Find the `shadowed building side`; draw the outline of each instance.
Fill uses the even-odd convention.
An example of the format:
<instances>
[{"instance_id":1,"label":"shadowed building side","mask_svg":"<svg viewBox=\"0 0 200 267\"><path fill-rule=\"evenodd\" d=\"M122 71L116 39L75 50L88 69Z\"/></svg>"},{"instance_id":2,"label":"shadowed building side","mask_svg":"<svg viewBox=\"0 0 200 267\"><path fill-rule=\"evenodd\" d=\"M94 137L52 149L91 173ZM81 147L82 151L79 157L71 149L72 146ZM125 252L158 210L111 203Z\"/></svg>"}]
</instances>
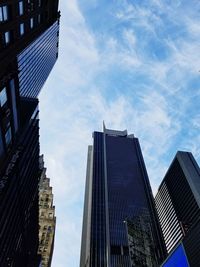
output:
<instances>
[{"instance_id":1,"label":"shadowed building side","mask_svg":"<svg viewBox=\"0 0 200 267\"><path fill-rule=\"evenodd\" d=\"M39 131L38 102L37 97L57 58L58 44L59 19L60 15L58 11L58 0L50 0L46 1L36 0L2 0L0 4L0 30L1 34L0 43L0 200L0 266L27 267L38 267L40 263L40 258L37 253L39 240L38 235L38 195L39 175L40 171L39 166ZM34 74L35 80L32 77L31 73Z\"/></svg>"}]
</instances>

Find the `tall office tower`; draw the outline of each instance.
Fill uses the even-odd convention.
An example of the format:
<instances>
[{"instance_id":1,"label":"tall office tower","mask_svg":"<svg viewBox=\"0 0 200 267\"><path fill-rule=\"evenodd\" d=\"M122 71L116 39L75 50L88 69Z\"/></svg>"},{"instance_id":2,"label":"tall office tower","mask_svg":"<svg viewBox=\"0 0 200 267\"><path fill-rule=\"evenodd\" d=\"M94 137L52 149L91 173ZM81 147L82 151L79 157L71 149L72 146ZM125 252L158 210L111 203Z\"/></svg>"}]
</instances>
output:
<instances>
[{"instance_id":1,"label":"tall office tower","mask_svg":"<svg viewBox=\"0 0 200 267\"><path fill-rule=\"evenodd\" d=\"M0 125L0 162L3 160L20 133L20 127L21 116L20 107L24 97L36 98L56 61L58 54L59 17L58 8L58 0L51 0L47 1L37 0L2 0L0 6L0 31L1 35L0 44L0 104L1 108L0 111L1 116Z\"/></svg>"},{"instance_id":2,"label":"tall office tower","mask_svg":"<svg viewBox=\"0 0 200 267\"><path fill-rule=\"evenodd\" d=\"M39 262L39 258L37 253L38 247L38 186L39 160L38 103L37 96L49 74L58 56L58 33L59 23L58 0L50 0L46 1L38 0L2 0L0 4L0 31L1 35L0 42L0 200L0 266L11 266L15 267L38 266Z\"/></svg>"},{"instance_id":3,"label":"tall office tower","mask_svg":"<svg viewBox=\"0 0 200 267\"><path fill-rule=\"evenodd\" d=\"M156 205L163 234L168 252L171 252L181 241L186 253L191 266L199 266L200 258L200 249L199 251L200 243L200 170L196 162L191 153L178 151L167 172L159 188L155 198Z\"/></svg>"},{"instance_id":4,"label":"tall office tower","mask_svg":"<svg viewBox=\"0 0 200 267\"><path fill-rule=\"evenodd\" d=\"M39 249L38 251L40 255L41 253L42 258L42 262L41 266L44 267L50 267L51 265L52 258L54 246L55 229L56 225L55 208L55 206L53 206L53 198L52 187L50 187L50 179L46 177L46 168L44 168L43 156L41 156L40 159L40 168L42 172L41 174L39 188L39 228L40 226L39 235Z\"/></svg>"},{"instance_id":5,"label":"tall office tower","mask_svg":"<svg viewBox=\"0 0 200 267\"><path fill-rule=\"evenodd\" d=\"M88 155L84 209L82 239L80 267L92 267L96 266L107 267L132 267L157 266L165 255L165 249L155 210L153 197L138 140L132 135L128 135L126 131L117 131L106 129L104 125L104 132L93 132L93 146L89 146Z\"/></svg>"}]
</instances>

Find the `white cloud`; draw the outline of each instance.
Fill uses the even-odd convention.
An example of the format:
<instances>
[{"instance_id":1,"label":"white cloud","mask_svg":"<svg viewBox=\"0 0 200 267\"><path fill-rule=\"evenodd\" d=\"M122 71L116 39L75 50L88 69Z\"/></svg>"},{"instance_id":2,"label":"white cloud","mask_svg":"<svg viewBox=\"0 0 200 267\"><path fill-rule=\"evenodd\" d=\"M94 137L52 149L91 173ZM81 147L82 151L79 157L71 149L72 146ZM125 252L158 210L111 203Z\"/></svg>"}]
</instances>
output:
<instances>
[{"instance_id":1,"label":"white cloud","mask_svg":"<svg viewBox=\"0 0 200 267\"><path fill-rule=\"evenodd\" d=\"M199 114L193 118L192 121L192 126L197 129L200 129L200 115Z\"/></svg>"}]
</instances>

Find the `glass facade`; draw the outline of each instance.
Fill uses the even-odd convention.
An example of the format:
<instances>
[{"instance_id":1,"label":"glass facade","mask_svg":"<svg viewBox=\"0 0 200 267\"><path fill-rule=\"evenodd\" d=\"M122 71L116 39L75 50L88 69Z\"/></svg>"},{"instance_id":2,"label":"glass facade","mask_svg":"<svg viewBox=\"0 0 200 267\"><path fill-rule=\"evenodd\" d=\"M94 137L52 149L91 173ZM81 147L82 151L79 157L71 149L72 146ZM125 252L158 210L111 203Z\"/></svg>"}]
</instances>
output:
<instances>
[{"instance_id":1,"label":"glass facade","mask_svg":"<svg viewBox=\"0 0 200 267\"><path fill-rule=\"evenodd\" d=\"M31 98L37 97L57 59L58 51L58 36L59 26L58 22L56 22L50 27L25 49L17 56L19 72L19 81L20 95L24 97L33 97Z\"/></svg>"},{"instance_id":2,"label":"glass facade","mask_svg":"<svg viewBox=\"0 0 200 267\"><path fill-rule=\"evenodd\" d=\"M0 87L0 267L6 267L10 266L17 267L35 267L41 265L41 256L38 256L38 251L39 239L38 234L39 230L38 219L39 214L38 199L38 187L40 171L39 166L39 122L38 103L37 96L57 58L58 46L57 48L58 36L57 32L59 27L58 23L60 14L58 11L58 0L2 0L0 3L0 21L1 31L0 54L0 78L1 82ZM52 257L53 246L50 253Z\"/></svg>"},{"instance_id":3,"label":"glass facade","mask_svg":"<svg viewBox=\"0 0 200 267\"><path fill-rule=\"evenodd\" d=\"M148 196L150 188L147 187L144 180L149 178L144 173L144 167L141 163L141 156L139 150L139 144L137 138L130 138L105 135L106 149L107 175L108 199L109 223L109 232L111 253L110 258L112 267L117 266L120 262L122 266L130 266L129 250L129 246L127 238L127 231L125 221L129 222L136 219L138 216L142 216L144 211L151 213L151 210L149 209ZM151 224L151 219L149 215L147 224ZM154 262L156 260L154 254Z\"/></svg>"},{"instance_id":4,"label":"glass facade","mask_svg":"<svg viewBox=\"0 0 200 267\"><path fill-rule=\"evenodd\" d=\"M176 155L163 180L160 186L156 195L155 200L157 210L164 238L168 252L172 251L174 248L184 236L187 236L187 233L194 224L199 220L200 216L200 210L198 202L200 198L200 193L196 191L199 190L199 184L200 178L199 169L191 153L179 151Z\"/></svg>"},{"instance_id":5,"label":"glass facade","mask_svg":"<svg viewBox=\"0 0 200 267\"><path fill-rule=\"evenodd\" d=\"M11 161L5 166L6 168L0 184L4 183L0 188L0 199L1 203L0 208L0 227L1 231L0 246L0 266L37 266L36 264L32 265L29 265L32 260L37 256L38 238L38 180L39 158L39 122L36 114L34 119L30 121L22 135L20 137L20 142L11 156ZM26 217L21 217L24 213Z\"/></svg>"},{"instance_id":6,"label":"glass facade","mask_svg":"<svg viewBox=\"0 0 200 267\"><path fill-rule=\"evenodd\" d=\"M103 141L103 134L96 132L94 135L94 152L95 150L93 161L94 159L93 172L93 179L92 202L92 215L91 221L92 219L91 228L91 251L90 266L104 266L108 267L106 257L106 209L105 204L106 206L105 199L105 175L104 168L105 170L104 162Z\"/></svg>"},{"instance_id":7,"label":"glass facade","mask_svg":"<svg viewBox=\"0 0 200 267\"><path fill-rule=\"evenodd\" d=\"M130 222L141 221L141 226L140 228L143 233L148 229L152 229L150 233L140 238L134 238L131 234L132 241L145 242L148 240L143 250L143 258L139 254L138 258L147 262L151 261L153 267L158 266L158 263L163 261L163 257L165 253L163 242L160 237L161 233L159 229L157 218L155 216L155 208L153 203L153 199L149 182L139 144L138 139L132 135L128 136L126 131L115 131L104 129L104 133L98 132L94 132L93 137L94 139L91 157L91 167L87 171L84 213L80 267L92 267L96 266L107 267L131 267L133 262L130 256L130 247L132 243L129 242L130 231ZM137 256L136 253L140 250L139 247L136 251L132 250L132 259ZM152 250L150 254L148 252L149 248ZM133 265L134 266L147 266L145 265ZM156 244L153 247L152 243ZM88 251L87 247L91 248Z\"/></svg>"}]
</instances>

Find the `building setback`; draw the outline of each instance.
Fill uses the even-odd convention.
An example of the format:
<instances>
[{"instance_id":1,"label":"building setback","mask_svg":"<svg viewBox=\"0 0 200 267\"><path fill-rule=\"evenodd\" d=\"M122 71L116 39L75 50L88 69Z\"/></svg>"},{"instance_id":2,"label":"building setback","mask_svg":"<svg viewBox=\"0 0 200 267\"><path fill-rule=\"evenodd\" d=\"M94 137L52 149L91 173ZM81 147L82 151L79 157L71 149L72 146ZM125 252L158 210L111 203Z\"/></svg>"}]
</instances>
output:
<instances>
[{"instance_id":1,"label":"building setback","mask_svg":"<svg viewBox=\"0 0 200 267\"><path fill-rule=\"evenodd\" d=\"M40 159L40 168L42 173L41 174L39 188L39 243L39 248L38 253L41 254L42 260L42 262L41 267L50 267L51 265L52 258L54 246L55 231L56 223L55 210L55 206L53 206L53 197L52 188L50 185L50 179L46 177L46 168L44 168L43 156L41 156Z\"/></svg>"},{"instance_id":2,"label":"building setback","mask_svg":"<svg viewBox=\"0 0 200 267\"><path fill-rule=\"evenodd\" d=\"M0 200L0 266L27 267L38 267L40 262L40 258L37 253L38 249L38 200L39 168L39 119L38 102L37 97L57 58L58 54L58 46L59 24L58 1L54 0L43 1L39 0L2 0L0 4L0 31L1 35L0 42Z\"/></svg>"},{"instance_id":3,"label":"building setback","mask_svg":"<svg viewBox=\"0 0 200 267\"><path fill-rule=\"evenodd\" d=\"M140 266L158 266L165 256L165 249L155 210L153 197L138 140L132 135L128 135L126 131L115 131L104 128L104 132L93 132L93 146L89 146L87 168L85 195L81 252L80 267L92 267L96 266L107 267L115 267L119 266L123 267ZM137 224L137 237L134 237Z\"/></svg>"},{"instance_id":4,"label":"building setback","mask_svg":"<svg viewBox=\"0 0 200 267\"><path fill-rule=\"evenodd\" d=\"M191 267L195 267L199 266L200 258L200 249L199 251L200 243L200 170L193 156L190 152L186 152L178 151L165 176L159 188L155 198L156 206L164 238L168 252L173 254L173 250L179 245L183 246L185 252L189 263Z\"/></svg>"}]
</instances>

